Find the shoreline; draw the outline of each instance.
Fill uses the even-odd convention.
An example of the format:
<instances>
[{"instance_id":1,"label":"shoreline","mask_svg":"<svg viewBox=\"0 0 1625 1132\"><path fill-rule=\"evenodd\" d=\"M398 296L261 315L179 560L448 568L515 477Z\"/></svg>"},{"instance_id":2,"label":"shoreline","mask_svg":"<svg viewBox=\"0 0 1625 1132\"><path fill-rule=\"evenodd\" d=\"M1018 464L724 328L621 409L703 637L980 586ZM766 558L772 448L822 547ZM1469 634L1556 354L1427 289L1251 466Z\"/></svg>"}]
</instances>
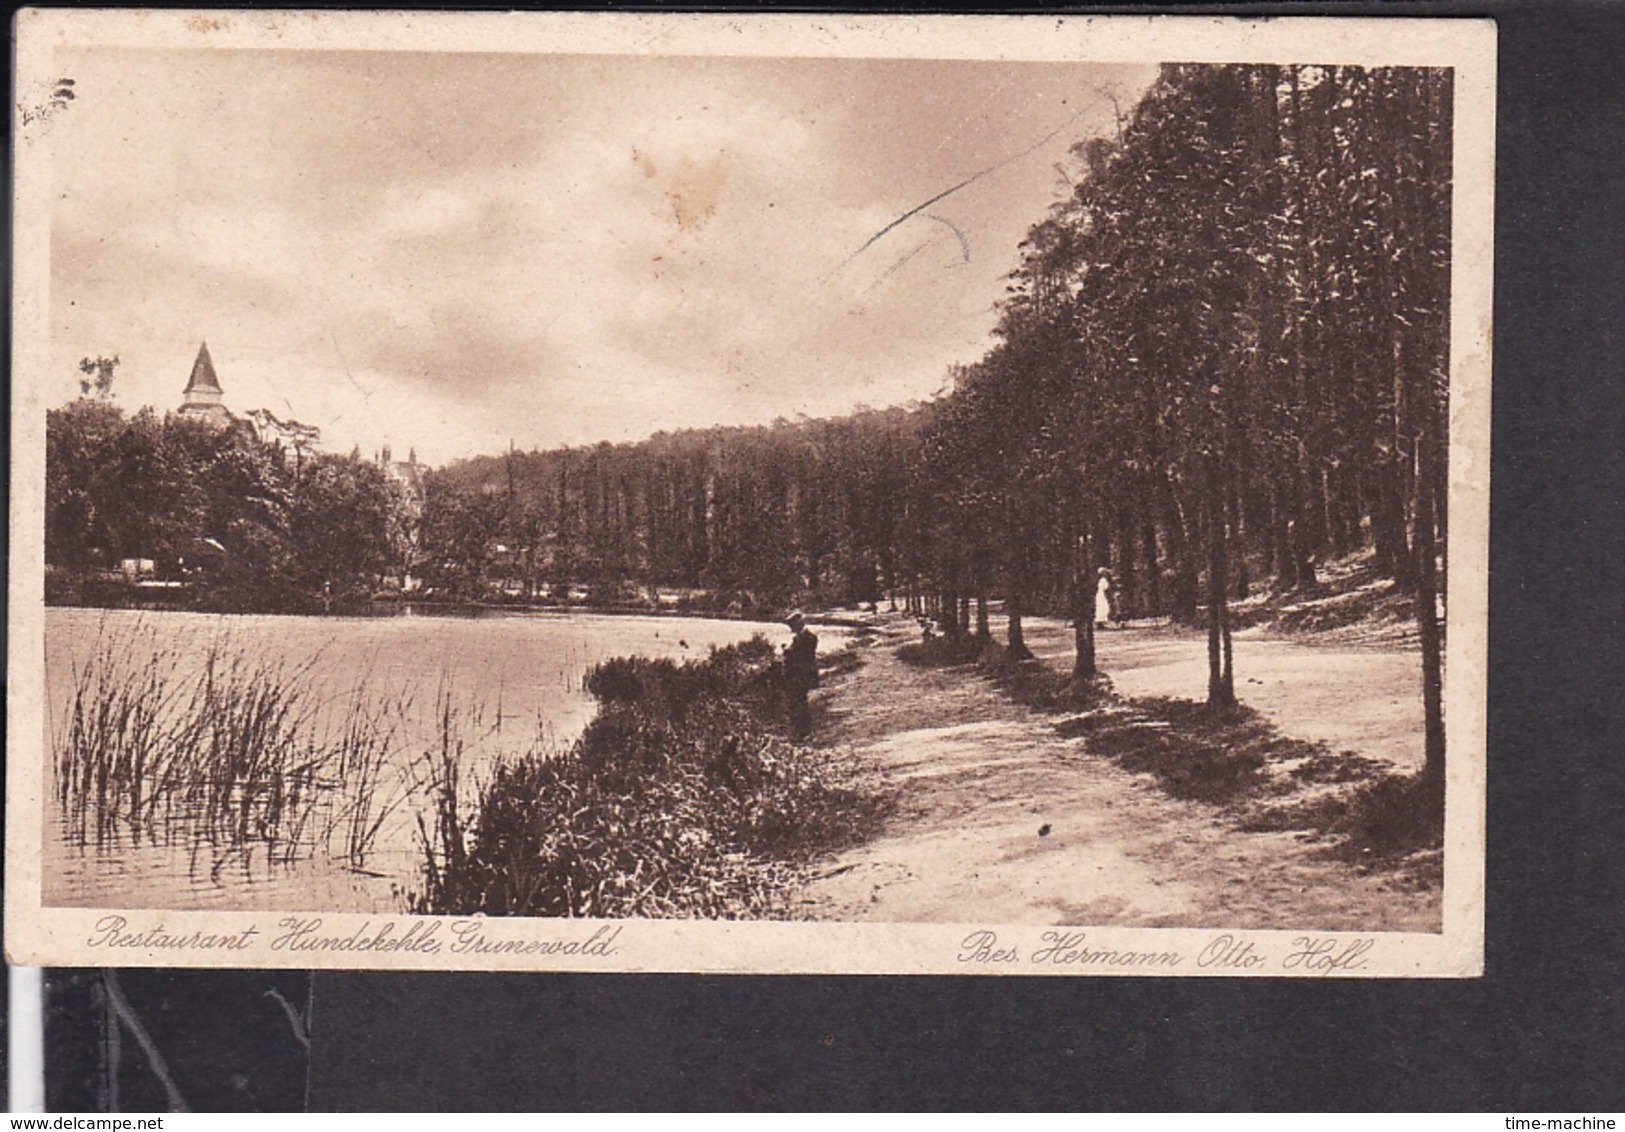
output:
<instances>
[{"instance_id":1,"label":"shoreline","mask_svg":"<svg viewBox=\"0 0 1625 1132\"><path fill-rule=\"evenodd\" d=\"M363 612L353 609L322 611L277 610L229 610L156 603L103 604L79 602L45 601L45 609L77 609L113 612L180 613L213 616L292 617L344 620L377 620L418 615L473 619L496 613L568 616L573 614L691 620L778 624L779 617L765 613L689 610L621 605L507 603L501 602L458 602L391 598L374 600L368 604L383 608ZM856 630L873 627L873 622L864 617L883 617L887 614L858 615L841 609L827 612L808 611L803 614L809 624Z\"/></svg>"}]
</instances>

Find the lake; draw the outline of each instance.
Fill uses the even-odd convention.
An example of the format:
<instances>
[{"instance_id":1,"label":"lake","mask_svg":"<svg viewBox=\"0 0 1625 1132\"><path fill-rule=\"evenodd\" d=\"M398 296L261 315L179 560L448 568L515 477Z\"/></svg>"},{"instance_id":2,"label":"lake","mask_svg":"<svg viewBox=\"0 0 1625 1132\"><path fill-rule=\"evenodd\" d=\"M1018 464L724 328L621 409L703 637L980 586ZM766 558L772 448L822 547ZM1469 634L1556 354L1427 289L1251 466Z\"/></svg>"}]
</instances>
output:
<instances>
[{"instance_id":1,"label":"lake","mask_svg":"<svg viewBox=\"0 0 1625 1132\"><path fill-rule=\"evenodd\" d=\"M476 617L412 615L371 618L211 615L190 613L51 608L46 610L47 739L51 751L66 732L76 672L110 649L135 670L154 657L182 680L196 678L210 652L296 675L307 692L310 721L319 731L341 725L358 688L389 702L394 755L379 777L379 805L391 807L361 867L318 849L280 861L252 846L229 851L181 816L148 831L124 829L112 836L80 838L52 793L44 846L43 895L45 905L169 909L226 909L398 912L418 885L424 856L418 816L433 827L422 779L426 756L438 743L439 708L454 704L469 744L462 761L464 803L497 758L537 747L565 748L594 715L595 703L582 686L589 668L616 655L690 660L760 633L777 642L789 636L778 624L668 617L487 611ZM843 633L820 629L827 648L839 647Z\"/></svg>"}]
</instances>

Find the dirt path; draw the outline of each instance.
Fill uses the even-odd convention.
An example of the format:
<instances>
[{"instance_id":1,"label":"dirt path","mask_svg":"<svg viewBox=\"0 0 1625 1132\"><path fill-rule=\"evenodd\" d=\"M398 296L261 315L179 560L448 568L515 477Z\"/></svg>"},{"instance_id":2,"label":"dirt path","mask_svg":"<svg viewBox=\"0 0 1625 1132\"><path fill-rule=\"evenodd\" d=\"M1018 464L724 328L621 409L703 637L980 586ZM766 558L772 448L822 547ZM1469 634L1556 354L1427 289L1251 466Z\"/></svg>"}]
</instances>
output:
<instances>
[{"instance_id":1,"label":"dirt path","mask_svg":"<svg viewBox=\"0 0 1625 1132\"><path fill-rule=\"evenodd\" d=\"M1439 930L1439 893L1406 891L1381 874L1363 874L1289 833L1238 833L1214 806L1170 798L1149 775L1132 774L1087 751L1085 739L1060 737L1049 718L1012 701L971 667L924 669L897 660L894 649L917 633L911 621L896 619L865 652L866 664L821 692L821 740L851 748L898 801L880 836L830 862L800 896L798 914L812 919L1155 926L1305 927L1329 930ZM1190 641L1133 640L1133 629L1102 652L1124 694L1192 694L1184 680ZM1033 641L1048 654L1060 643L1060 625L1040 625ZM1293 664L1272 642L1261 641L1257 660ZM1246 674L1241 643L1237 642L1237 672Z\"/></svg>"},{"instance_id":2,"label":"dirt path","mask_svg":"<svg viewBox=\"0 0 1625 1132\"><path fill-rule=\"evenodd\" d=\"M1323 647L1253 629L1234 633L1233 650L1237 697L1292 737L1326 743L1333 752L1352 751L1369 758L1385 760L1404 772L1419 771L1424 757L1420 651L1416 649L1380 645ZM1199 699L1205 695L1207 672L1205 636L1157 623L1096 631L1097 660L1118 693L1131 698L1152 697ZM1059 671L1070 672L1073 660L1072 628L1063 621L1031 618L1023 624L1029 649Z\"/></svg>"}]
</instances>

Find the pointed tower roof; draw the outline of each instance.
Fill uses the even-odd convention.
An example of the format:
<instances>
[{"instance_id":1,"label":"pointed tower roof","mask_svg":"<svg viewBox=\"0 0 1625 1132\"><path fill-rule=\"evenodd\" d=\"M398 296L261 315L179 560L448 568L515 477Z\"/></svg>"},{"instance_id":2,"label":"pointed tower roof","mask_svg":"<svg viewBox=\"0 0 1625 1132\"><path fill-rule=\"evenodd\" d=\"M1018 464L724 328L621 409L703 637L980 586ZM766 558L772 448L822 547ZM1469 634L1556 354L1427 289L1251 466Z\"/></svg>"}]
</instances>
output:
<instances>
[{"instance_id":1,"label":"pointed tower roof","mask_svg":"<svg viewBox=\"0 0 1625 1132\"><path fill-rule=\"evenodd\" d=\"M200 391L222 393L206 343L205 341L201 346L190 375L190 379L184 392L188 394Z\"/></svg>"}]
</instances>

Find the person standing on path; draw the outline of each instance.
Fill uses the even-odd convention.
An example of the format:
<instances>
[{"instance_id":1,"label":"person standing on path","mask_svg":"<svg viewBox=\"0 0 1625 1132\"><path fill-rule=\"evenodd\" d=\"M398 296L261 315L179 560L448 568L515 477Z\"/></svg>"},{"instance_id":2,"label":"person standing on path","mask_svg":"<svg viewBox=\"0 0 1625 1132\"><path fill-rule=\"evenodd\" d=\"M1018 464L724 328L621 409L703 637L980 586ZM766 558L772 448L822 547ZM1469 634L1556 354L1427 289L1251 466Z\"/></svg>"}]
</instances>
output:
<instances>
[{"instance_id":1,"label":"person standing on path","mask_svg":"<svg viewBox=\"0 0 1625 1132\"><path fill-rule=\"evenodd\" d=\"M1110 593L1112 584L1109 571L1104 567L1098 571L1094 618L1097 628L1106 628L1111 615L1111 602Z\"/></svg>"},{"instance_id":2,"label":"person standing on path","mask_svg":"<svg viewBox=\"0 0 1625 1132\"><path fill-rule=\"evenodd\" d=\"M811 717L808 699L809 691L818 686L817 637L806 627L803 615L799 612L792 612L784 622L794 635L790 643L784 648L783 671L789 706L789 731L791 740L804 739L811 730Z\"/></svg>"}]
</instances>

